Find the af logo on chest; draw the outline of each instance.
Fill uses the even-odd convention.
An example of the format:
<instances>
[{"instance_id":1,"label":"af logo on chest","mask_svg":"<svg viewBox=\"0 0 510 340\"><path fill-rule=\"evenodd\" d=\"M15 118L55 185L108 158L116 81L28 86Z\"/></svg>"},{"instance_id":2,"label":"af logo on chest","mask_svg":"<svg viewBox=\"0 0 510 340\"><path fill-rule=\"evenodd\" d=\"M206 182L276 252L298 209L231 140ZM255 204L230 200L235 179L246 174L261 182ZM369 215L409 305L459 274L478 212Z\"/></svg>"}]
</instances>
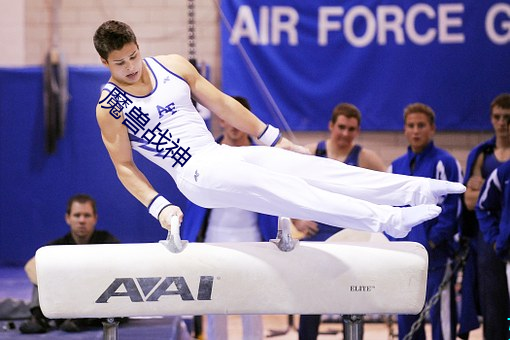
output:
<instances>
[{"instance_id":1,"label":"af logo on chest","mask_svg":"<svg viewBox=\"0 0 510 340\"><path fill-rule=\"evenodd\" d=\"M127 278L115 278L113 281L99 297L95 302L98 303L107 303L111 297L128 297L133 302L141 302L158 301L163 296L179 295L182 301L207 300L211 300L214 276L200 276L197 292L192 292L185 278L181 276L172 276L170 277Z\"/></svg>"},{"instance_id":2,"label":"af logo on chest","mask_svg":"<svg viewBox=\"0 0 510 340\"><path fill-rule=\"evenodd\" d=\"M157 109L159 114L159 118L161 118L166 115L169 114L173 115L174 114L178 111L177 110L174 102L173 102L165 106L163 106L157 105Z\"/></svg>"}]
</instances>

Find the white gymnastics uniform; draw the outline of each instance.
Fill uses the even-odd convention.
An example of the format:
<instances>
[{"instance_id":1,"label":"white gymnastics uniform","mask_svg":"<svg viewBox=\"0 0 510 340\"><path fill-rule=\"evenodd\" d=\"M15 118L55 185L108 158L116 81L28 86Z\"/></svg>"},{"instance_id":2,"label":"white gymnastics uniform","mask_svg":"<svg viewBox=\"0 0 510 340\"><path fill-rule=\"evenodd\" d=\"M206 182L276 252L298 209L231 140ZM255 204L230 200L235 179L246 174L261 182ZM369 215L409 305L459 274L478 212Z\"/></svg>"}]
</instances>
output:
<instances>
[{"instance_id":1,"label":"white gymnastics uniform","mask_svg":"<svg viewBox=\"0 0 510 340\"><path fill-rule=\"evenodd\" d=\"M127 126L132 148L154 163L166 170L174 179L179 190L192 202L206 208L219 208L234 207L270 215L312 220L335 226L375 232L387 231L402 225L402 209L393 207L398 206L436 203L429 183L430 179L378 172L347 165L331 159L302 154L275 147L257 146L235 147L217 144L191 101L190 89L185 80L162 65L154 58L146 58L145 62L156 79L153 91L145 96L133 96L109 82L104 89L110 93L99 104L109 110L111 115Z\"/></svg>"}]
</instances>

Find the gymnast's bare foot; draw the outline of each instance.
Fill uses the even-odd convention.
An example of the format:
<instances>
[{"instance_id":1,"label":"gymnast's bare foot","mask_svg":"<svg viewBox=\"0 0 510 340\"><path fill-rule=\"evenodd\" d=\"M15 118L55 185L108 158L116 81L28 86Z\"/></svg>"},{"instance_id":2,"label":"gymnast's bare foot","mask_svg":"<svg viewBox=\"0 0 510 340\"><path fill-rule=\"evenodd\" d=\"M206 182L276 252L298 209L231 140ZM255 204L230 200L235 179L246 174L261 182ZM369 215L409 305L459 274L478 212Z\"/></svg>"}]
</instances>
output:
<instances>
[{"instance_id":1,"label":"gymnast's bare foot","mask_svg":"<svg viewBox=\"0 0 510 340\"><path fill-rule=\"evenodd\" d=\"M395 238L402 238L406 236L411 230L415 226L428 220L432 219L436 217L440 214L442 210L439 206L432 204L424 204L418 206L399 208L401 212L401 221L400 225L390 226L385 229L385 232L389 235Z\"/></svg>"}]
</instances>

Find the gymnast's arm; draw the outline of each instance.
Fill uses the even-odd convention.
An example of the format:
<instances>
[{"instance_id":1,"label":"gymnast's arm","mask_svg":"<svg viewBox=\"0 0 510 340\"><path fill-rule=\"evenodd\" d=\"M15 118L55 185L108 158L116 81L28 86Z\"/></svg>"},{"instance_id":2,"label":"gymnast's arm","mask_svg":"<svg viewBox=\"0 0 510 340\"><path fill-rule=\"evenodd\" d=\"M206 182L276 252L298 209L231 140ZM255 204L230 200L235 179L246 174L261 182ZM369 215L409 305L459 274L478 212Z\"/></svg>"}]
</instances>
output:
<instances>
[{"instance_id":1,"label":"gymnast's arm","mask_svg":"<svg viewBox=\"0 0 510 340\"><path fill-rule=\"evenodd\" d=\"M158 58L163 64L183 78L187 82L190 87L193 98L220 118L240 130L252 136L259 137L266 128L266 125L256 116L236 100L220 91L199 73L194 66L181 56L173 54L159 57ZM302 153L309 153L301 146L297 145L282 137L276 146Z\"/></svg>"},{"instance_id":2,"label":"gymnast's arm","mask_svg":"<svg viewBox=\"0 0 510 340\"><path fill-rule=\"evenodd\" d=\"M126 189L143 204L148 207L153 200L158 194L143 173L137 167L133 160L132 151L127 131L127 127L122 123L122 119L116 119L105 109L98 104L96 108L96 117L100 128L103 141L112 161L119 179ZM159 221L164 228L170 230L170 219L173 215L177 215L182 222L183 214L180 208L174 205L169 205L160 212L159 217Z\"/></svg>"}]
</instances>

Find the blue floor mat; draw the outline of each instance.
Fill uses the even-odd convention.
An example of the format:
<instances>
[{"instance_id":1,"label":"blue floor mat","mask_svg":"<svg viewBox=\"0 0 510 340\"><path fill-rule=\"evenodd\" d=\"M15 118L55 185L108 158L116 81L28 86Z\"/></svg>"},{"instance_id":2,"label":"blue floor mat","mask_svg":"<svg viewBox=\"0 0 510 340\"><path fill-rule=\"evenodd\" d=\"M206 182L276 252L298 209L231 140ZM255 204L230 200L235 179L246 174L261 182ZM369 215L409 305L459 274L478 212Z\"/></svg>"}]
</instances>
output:
<instances>
[{"instance_id":1,"label":"blue floor mat","mask_svg":"<svg viewBox=\"0 0 510 340\"><path fill-rule=\"evenodd\" d=\"M160 318L133 318L122 324L118 328L118 340L156 340L163 339L167 340L174 339L180 339L179 332L176 328L175 317L164 317ZM19 326L23 320L16 320L12 321L0 321L3 329L0 333L0 339L54 339L84 340L103 339L103 332L102 328L75 333L69 333L58 330L52 330L47 333L41 334L23 334L19 332ZM14 323L14 329L7 329L9 323Z\"/></svg>"},{"instance_id":2,"label":"blue floor mat","mask_svg":"<svg viewBox=\"0 0 510 340\"><path fill-rule=\"evenodd\" d=\"M151 340L168 339L181 339L180 332L180 317L165 316L167 317L145 318L132 318L118 326L118 340L137 340L146 339ZM56 329L43 334L23 334L19 332L19 325L27 319L20 319L0 318L0 340L9 339L65 339L84 340L103 339L103 331L102 327L77 333L69 333ZM7 299L21 300L29 304L32 293L32 284L28 279L22 267L6 267L4 266L0 268L0 301Z\"/></svg>"}]
</instances>

